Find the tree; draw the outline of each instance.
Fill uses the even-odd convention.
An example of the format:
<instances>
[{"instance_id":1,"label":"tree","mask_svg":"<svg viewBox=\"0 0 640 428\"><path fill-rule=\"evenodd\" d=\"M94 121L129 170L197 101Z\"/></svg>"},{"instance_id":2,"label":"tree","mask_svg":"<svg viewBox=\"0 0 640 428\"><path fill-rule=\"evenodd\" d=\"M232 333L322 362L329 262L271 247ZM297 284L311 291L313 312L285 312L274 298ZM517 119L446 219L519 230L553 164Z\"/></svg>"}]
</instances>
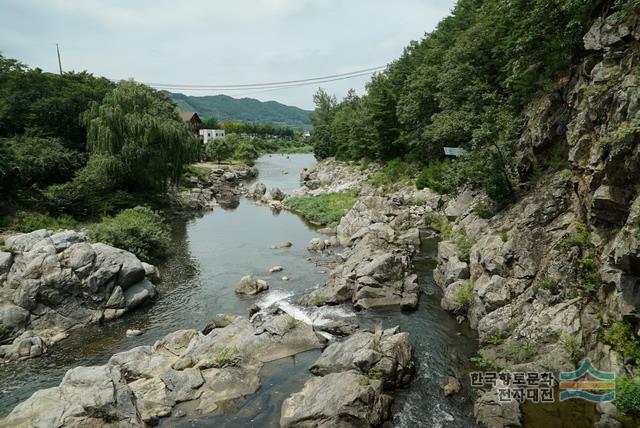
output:
<instances>
[{"instance_id":1,"label":"tree","mask_svg":"<svg viewBox=\"0 0 640 428\"><path fill-rule=\"evenodd\" d=\"M253 145L251 141L247 140L240 140L235 147L234 157L239 160L249 165L253 165L255 160L259 155L258 149Z\"/></svg>"},{"instance_id":2,"label":"tree","mask_svg":"<svg viewBox=\"0 0 640 428\"><path fill-rule=\"evenodd\" d=\"M234 148L230 141L226 138L217 138L215 139L209 139L206 145L204 150L207 160L214 160L219 163L224 160L228 159L234 153Z\"/></svg>"},{"instance_id":3,"label":"tree","mask_svg":"<svg viewBox=\"0 0 640 428\"><path fill-rule=\"evenodd\" d=\"M106 163L111 174L119 177L126 189L136 191L164 191L169 183L177 183L181 176L184 165L196 159L198 148L197 139L180 119L175 111L175 106L168 96L149 87L132 81L122 81L106 96L101 104L92 103L90 109L83 114L82 122L87 128L89 149L92 157L97 155L110 159Z\"/></svg>"}]
</instances>

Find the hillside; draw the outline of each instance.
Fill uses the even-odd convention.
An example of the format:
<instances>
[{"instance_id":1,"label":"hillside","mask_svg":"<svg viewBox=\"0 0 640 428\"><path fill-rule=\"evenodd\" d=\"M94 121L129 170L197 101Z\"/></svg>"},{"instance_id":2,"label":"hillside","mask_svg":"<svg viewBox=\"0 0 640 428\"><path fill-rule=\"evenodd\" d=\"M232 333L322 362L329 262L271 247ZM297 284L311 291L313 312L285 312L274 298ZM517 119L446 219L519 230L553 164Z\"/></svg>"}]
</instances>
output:
<instances>
[{"instance_id":1,"label":"hillside","mask_svg":"<svg viewBox=\"0 0 640 428\"><path fill-rule=\"evenodd\" d=\"M237 99L226 95L204 96L188 96L183 94L167 92L177 105L180 111L195 111L203 118L214 116L220 121L230 120L290 127L307 129L311 127L309 116L310 112L293 106L289 106L273 101L263 102L255 99L247 98Z\"/></svg>"}]
</instances>

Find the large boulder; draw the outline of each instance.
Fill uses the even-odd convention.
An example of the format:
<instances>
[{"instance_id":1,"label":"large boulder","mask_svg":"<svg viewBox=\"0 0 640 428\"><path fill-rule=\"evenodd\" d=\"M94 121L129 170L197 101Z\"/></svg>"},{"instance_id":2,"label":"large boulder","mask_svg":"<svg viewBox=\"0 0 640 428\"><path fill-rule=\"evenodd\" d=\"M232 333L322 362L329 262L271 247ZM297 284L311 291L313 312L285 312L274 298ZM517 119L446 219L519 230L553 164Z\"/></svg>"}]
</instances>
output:
<instances>
[{"instance_id":1,"label":"large boulder","mask_svg":"<svg viewBox=\"0 0 640 428\"><path fill-rule=\"evenodd\" d=\"M334 373L321 377L315 377L306 382L302 391L294 394L283 402L280 423L281 427L308 427L317 426L372 427L380 425L389 415L392 398L383 393L381 381L366 379L356 371L350 371L339 373Z\"/></svg>"},{"instance_id":2,"label":"large boulder","mask_svg":"<svg viewBox=\"0 0 640 428\"><path fill-rule=\"evenodd\" d=\"M250 275L242 277L236 287L235 291L237 294L250 295L255 295L270 288L269 287L265 280L257 279Z\"/></svg>"}]
</instances>

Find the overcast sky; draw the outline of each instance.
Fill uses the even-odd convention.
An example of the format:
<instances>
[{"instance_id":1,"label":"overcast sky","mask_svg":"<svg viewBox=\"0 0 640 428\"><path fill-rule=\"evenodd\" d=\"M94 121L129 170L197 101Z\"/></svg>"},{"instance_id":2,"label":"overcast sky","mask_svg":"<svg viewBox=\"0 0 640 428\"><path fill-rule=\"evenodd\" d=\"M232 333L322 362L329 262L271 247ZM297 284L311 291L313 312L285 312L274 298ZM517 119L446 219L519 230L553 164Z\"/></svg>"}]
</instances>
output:
<instances>
[{"instance_id":1,"label":"overcast sky","mask_svg":"<svg viewBox=\"0 0 640 428\"><path fill-rule=\"evenodd\" d=\"M449 13L454 4L452 0L125 0L0 0L0 51L4 56L16 58L33 67L39 67L46 71L58 71L55 44L60 43L63 69L90 72L113 79L133 79L144 82L179 84L242 84L302 79L348 72L387 64L399 56L409 41L419 39ZM268 91L245 90L226 93L233 96L272 100L309 109L313 106L311 97L317 85ZM367 77L321 84L340 99L351 86L362 94ZM204 95L212 92L189 92L193 95Z\"/></svg>"}]
</instances>

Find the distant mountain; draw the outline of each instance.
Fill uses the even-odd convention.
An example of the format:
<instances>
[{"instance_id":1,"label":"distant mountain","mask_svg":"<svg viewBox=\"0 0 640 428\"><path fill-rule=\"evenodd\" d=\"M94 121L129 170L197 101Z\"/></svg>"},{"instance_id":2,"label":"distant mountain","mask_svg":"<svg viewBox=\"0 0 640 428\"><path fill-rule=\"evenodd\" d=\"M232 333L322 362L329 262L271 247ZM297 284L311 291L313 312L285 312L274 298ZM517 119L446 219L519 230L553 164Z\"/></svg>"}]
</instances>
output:
<instances>
[{"instance_id":1,"label":"distant mountain","mask_svg":"<svg viewBox=\"0 0 640 428\"><path fill-rule=\"evenodd\" d=\"M214 115L219 121L230 120L290 127L295 129L302 128L307 129L311 127L309 117L310 111L272 101L263 102L255 99L247 98L237 99L226 95L204 96L189 96L179 93L166 92L177 105L180 111L195 111L203 120Z\"/></svg>"}]
</instances>

